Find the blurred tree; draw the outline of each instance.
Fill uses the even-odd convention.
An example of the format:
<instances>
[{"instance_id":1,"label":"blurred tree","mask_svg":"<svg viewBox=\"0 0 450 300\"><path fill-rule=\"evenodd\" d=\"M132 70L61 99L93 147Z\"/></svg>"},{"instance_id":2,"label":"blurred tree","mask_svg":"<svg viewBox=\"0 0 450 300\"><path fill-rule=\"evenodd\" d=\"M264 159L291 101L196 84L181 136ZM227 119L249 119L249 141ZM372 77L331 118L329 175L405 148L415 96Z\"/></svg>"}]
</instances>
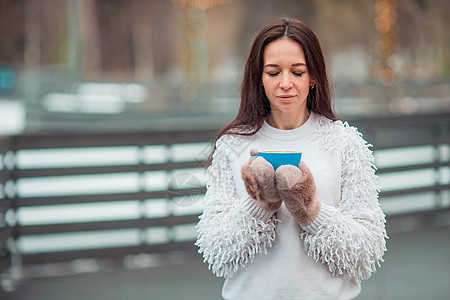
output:
<instances>
[{"instance_id":1,"label":"blurred tree","mask_svg":"<svg viewBox=\"0 0 450 300\"><path fill-rule=\"evenodd\" d=\"M153 51L152 46L152 37L151 30L153 26L151 17L149 16L149 12L153 9L152 5L153 5L152 1L142 0L132 0L131 5L130 16L132 24L132 34L134 66L134 76L137 81L145 81L153 79L154 73Z\"/></svg>"},{"instance_id":2,"label":"blurred tree","mask_svg":"<svg viewBox=\"0 0 450 300\"><path fill-rule=\"evenodd\" d=\"M117 80L124 80L132 78L133 71L132 30L131 21L132 17L130 12L133 2L128 1L112 0L105 0L99 1L97 0L99 33L99 41L102 54L103 76L109 76L109 78L117 78Z\"/></svg>"},{"instance_id":3,"label":"blurred tree","mask_svg":"<svg viewBox=\"0 0 450 300\"><path fill-rule=\"evenodd\" d=\"M403 76L407 79L430 79L438 77L450 77L450 33L448 20L450 19L450 1L444 0L434 0L430 1L416 0L398 0L399 46L398 56L402 58L403 62L401 66Z\"/></svg>"},{"instance_id":4,"label":"blurred tree","mask_svg":"<svg viewBox=\"0 0 450 300\"><path fill-rule=\"evenodd\" d=\"M177 8L172 4L185 1L153 0L65 0L1 0L0 5L0 63L13 64L17 67L24 65L36 67L57 67L61 70L75 70L74 66L82 65L87 78L148 81L160 79L181 82L187 77L184 68L186 53L186 15L183 10ZM255 34L266 24L281 15L286 15L299 18L309 25L319 37L329 62L342 61L356 61L366 69L367 76L345 76L344 72L353 72L355 65L348 66L346 71L338 64L340 72L339 78L350 80L354 78L375 79L378 73L369 74L370 70L375 70L380 63L380 57L376 55L382 47L376 48L377 32L374 23L376 12L374 0L285 0L281 1L261 0L248 0L229 3L212 7L205 12L202 36L207 48L206 54L199 56L204 59L208 78L219 78L223 66L235 64L228 76L236 76L236 70L241 68ZM392 0L396 5L397 18L396 43L387 62L396 73L398 80L431 79L450 77L450 32L447 28L450 17L450 0ZM200 0L200 4L211 3ZM78 58L83 53L82 61Z\"/></svg>"},{"instance_id":5,"label":"blurred tree","mask_svg":"<svg viewBox=\"0 0 450 300\"><path fill-rule=\"evenodd\" d=\"M81 40L84 75L91 76L95 76L102 71L102 53L100 35L96 2L95 0L68 0L71 1L76 1L77 5L77 12L79 20L79 25L81 28Z\"/></svg>"},{"instance_id":6,"label":"blurred tree","mask_svg":"<svg viewBox=\"0 0 450 300\"><path fill-rule=\"evenodd\" d=\"M330 70L336 75L335 81L366 81L375 78L375 74L369 70L375 70L378 63L373 47L376 41L377 35L376 31L373 25L374 13L373 5L376 1L370 0L348 1L343 0L327 1L311 0L307 2L309 9L311 26L321 42L326 59L330 66Z\"/></svg>"},{"instance_id":7,"label":"blurred tree","mask_svg":"<svg viewBox=\"0 0 450 300\"><path fill-rule=\"evenodd\" d=\"M25 26L24 30L25 34L24 60L24 64L26 68L38 67L41 62L41 41L42 37L41 16L41 6L39 2L33 1L25 1L24 9L25 13Z\"/></svg>"},{"instance_id":8,"label":"blurred tree","mask_svg":"<svg viewBox=\"0 0 450 300\"><path fill-rule=\"evenodd\" d=\"M25 0L1 0L0 5L0 64L10 64L20 68L23 64L24 58L25 33L24 28L25 9L24 11Z\"/></svg>"},{"instance_id":9,"label":"blurred tree","mask_svg":"<svg viewBox=\"0 0 450 300\"><path fill-rule=\"evenodd\" d=\"M242 43L237 42L238 39L243 39L244 33L247 33L246 26L248 26L247 19L249 8L245 3L237 1L234 5L226 5L213 7L207 10L205 18L205 34L207 38L208 54L208 69L209 79L213 81L233 81L238 79L243 69L243 61L249 47L249 41ZM229 16L234 16L231 23Z\"/></svg>"},{"instance_id":10,"label":"blurred tree","mask_svg":"<svg viewBox=\"0 0 450 300\"><path fill-rule=\"evenodd\" d=\"M67 12L66 8L67 2L65 1L54 0L36 1L31 1L29 0L25 3L33 2L36 10L39 11L40 17L38 27L41 31L40 38L41 39L40 46L40 64L54 68L60 66L64 66L67 61Z\"/></svg>"}]
</instances>

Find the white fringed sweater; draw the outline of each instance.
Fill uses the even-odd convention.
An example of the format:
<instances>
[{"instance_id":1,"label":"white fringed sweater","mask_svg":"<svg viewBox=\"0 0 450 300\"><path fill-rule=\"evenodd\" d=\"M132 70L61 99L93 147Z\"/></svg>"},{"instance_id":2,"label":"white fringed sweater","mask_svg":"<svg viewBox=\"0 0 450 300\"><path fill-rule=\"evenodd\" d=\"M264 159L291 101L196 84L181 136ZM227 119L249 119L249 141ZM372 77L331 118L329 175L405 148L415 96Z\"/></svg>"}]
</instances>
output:
<instances>
[{"instance_id":1,"label":"white fringed sweater","mask_svg":"<svg viewBox=\"0 0 450 300\"><path fill-rule=\"evenodd\" d=\"M386 249L385 217L378 202L379 183L376 177L373 154L357 129L339 121L332 121L322 116L311 113L310 117L302 126L292 130L281 130L264 123L261 129L253 136L224 135L217 141L212 163L208 170L209 179L204 200L204 211L197 226L198 238L196 243L213 273L226 279L222 293L225 299L354 299L361 292L360 280L368 278L379 264ZM319 214L309 225L299 226L283 204L277 212L271 213L256 206L247 193L241 177L241 167L250 157L250 148L261 150L294 150L303 152L302 158L313 174L317 188L318 197L322 204Z\"/></svg>"}]
</instances>

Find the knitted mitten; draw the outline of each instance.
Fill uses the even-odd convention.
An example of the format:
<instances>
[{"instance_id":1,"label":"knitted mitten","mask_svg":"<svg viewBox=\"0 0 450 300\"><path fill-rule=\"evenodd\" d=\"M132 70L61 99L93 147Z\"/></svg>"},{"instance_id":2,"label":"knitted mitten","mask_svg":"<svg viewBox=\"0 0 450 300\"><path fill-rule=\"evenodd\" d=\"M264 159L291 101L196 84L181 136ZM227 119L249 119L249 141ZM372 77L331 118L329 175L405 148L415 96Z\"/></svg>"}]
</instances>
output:
<instances>
[{"instance_id":1,"label":"knitted mitten","mask_svg":"<svg viewBox=\"0 0 450 300\"><path fill-rule=\"evenodd\" d=\"M241 174L247 191L249 195L258 206L269 211L275 211L279 209L282 203L282 201L276 190L275 183L273 166L262 157L255 157L257 158L252 158L245 164L243 166L241 170ZM250 151L251 156L255 156L259 153L255 148Z\"/></svg>"},{"instance_id":2,"label":"knitted mitten","mask_svg":"<svg viewBox=\"0 0 450 300\"><path fill-rule=\"evenodd\" d=\"M301 163L299 168L291 165L285 165L281 166L276 170L275 175L276 186L279 194L284 202L286 207L295 219L299 225L308 225L318 214L321 207L321 202L317 199L315 182L310 170L304 163Z\"/></svg>"}]
</instances>

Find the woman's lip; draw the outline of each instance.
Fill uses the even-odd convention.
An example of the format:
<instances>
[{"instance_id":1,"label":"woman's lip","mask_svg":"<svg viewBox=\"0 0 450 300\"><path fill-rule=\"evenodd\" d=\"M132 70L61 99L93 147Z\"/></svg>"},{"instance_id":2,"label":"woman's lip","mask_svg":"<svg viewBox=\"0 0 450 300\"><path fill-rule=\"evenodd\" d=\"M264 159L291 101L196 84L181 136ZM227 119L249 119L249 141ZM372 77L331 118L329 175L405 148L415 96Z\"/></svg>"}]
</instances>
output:
<instances>
[{"instance_id":1,"label":"woman's lip","mask_svg":"<svg viewBox=\"0 0 450 300\"><path fill-rule=\"evenodd\" d=\"M279 98L283 101L287 101L292 99L296 96L294 95L281 95L277 97Z\"/></svg>"}]
</instances>

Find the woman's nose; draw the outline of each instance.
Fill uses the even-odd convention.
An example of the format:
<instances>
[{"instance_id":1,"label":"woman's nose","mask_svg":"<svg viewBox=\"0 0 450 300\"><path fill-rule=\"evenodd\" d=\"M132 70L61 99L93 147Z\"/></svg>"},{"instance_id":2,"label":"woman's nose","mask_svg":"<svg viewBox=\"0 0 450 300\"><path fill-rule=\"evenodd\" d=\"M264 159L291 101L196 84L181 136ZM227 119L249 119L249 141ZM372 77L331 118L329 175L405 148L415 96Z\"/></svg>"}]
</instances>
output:
<instances>
[{"instance_id":1,"label":"woman's nose","mask_svg":"<svg viewBox=\"0 0 450 300\"><path fill-rule=\"evenodd\" d=\"M282 81L280 83L280 88L285 89L285 90L289 89L293 87L293 84L288 76L283 76Z\"/></svg>"}]
</instances>

